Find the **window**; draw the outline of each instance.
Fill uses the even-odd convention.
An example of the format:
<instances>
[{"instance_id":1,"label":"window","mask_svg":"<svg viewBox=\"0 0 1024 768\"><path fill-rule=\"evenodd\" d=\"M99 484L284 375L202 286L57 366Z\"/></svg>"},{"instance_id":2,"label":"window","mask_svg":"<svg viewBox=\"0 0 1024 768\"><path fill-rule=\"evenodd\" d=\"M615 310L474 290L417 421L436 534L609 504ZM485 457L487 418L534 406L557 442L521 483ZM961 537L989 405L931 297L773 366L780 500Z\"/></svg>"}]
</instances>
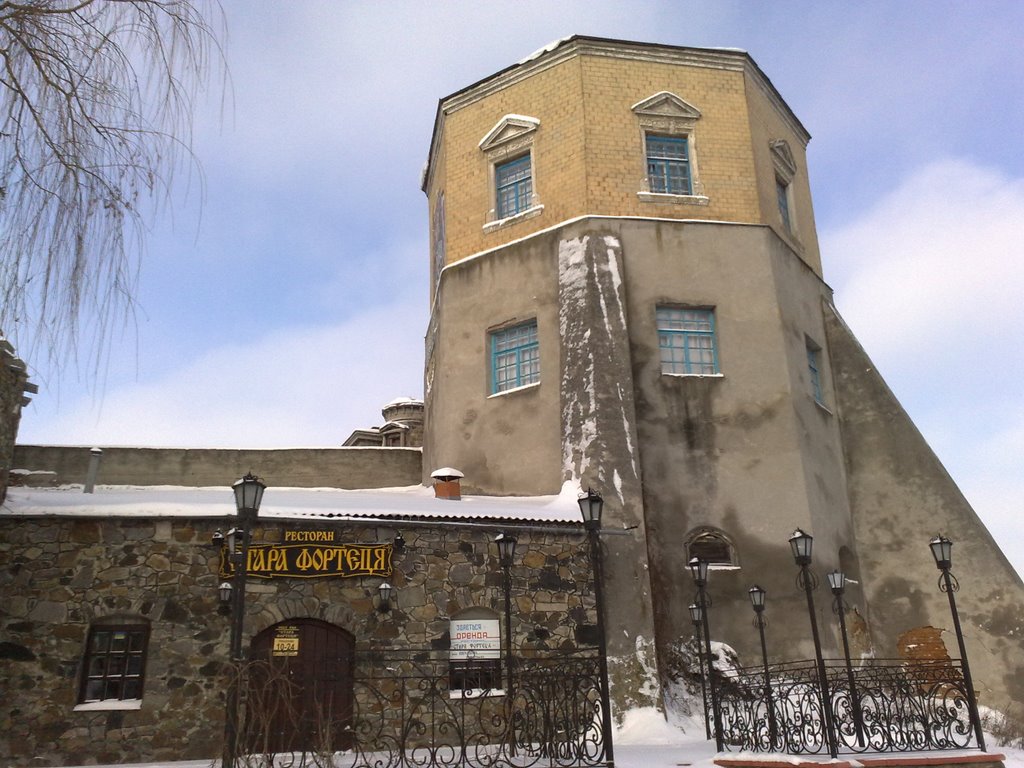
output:
<instances>
[{"instance_id":1,"label":"window","mask_svg":"<svg viewBox=\"0 0 1024 768\"><path fill-rule=\"evenodd\" d=\"M539 351L537 321L533 320L526 323L494 331L490 335L491 347L492 393L499 393L519 387L540 382Z\"/></svg>"},{"instance_id":2,"label":"window","mask_svg":"<svg viewBox=\"0 0 1024 768\"><path fill-rule=\"evenodd\" d=\"M667 307L658 307L656 311L662 374L710 375L719 373L715 338L714 313L713 309L690 309Z\"/></svg>"},{"instance_id":3,"label":"window","mask_svg":"<svg viewBox=\"0 0 1024 768\"><path fill-rule=\"evenodd\" d=\"M724 534L716 529L704 527L692 532L688 538L687 545L687 559L696 557L713 565L736 565L732 544Z\"/></svg>"},{"instance_id":4,"label":"window","mask_svg":"<svg viewBox=\"0 0 1024 768\"><path fill-rule=\"evenodd\" d=\"M443 190L439 195L434 211L433 226L434 283L435 287L446 262L445 208L445 196Z\"/></svg>"},{"instance_id":5,"label":"window","mask_svg":"<svg viewBox=\"0 0 1024 768\"><path fill-rule=\"evenodd\" d=\"M535 181L536 169L534 147L540 125L539 119L529 116L509 114L504 116L481 140L479 146L489 165L491 189L489 194L494 206L488 211L483 230L487 233L542 214L543 206L539 201Z\"/></svg>"},{"instance_id":6,"label":"window","mask_svg":"<svg viewBox=\"0 0 1024 768\"><path fill-rule=\"evenodd\" d=\"M649 186L652 193L661 193L681 195L690 195L692 191L688 153L688 141L687 137L659 136L647 134L646 139L647 169Z\"/></svg>"},{"instance_id":7,"label":"window","mask_svg":"<svg viewBox=\"0 0 1024 768\"><path fill-rule=\"evenodd\" d=\"M482 608L468 608L450 619L449 683L451 693L456 696L477 696L499 691L502 687L501 652L501 636L499 619L496 613Z\"/></svg>"},{"instance_id":8,"label":"window","mask_svg":"<svg viewBox=\"0 0 1024 768\"><path fill-rule=\"evenodd\" d=\"M531 155L527 154L519 158L495 166L496 205L495 206L496 216L501 220L525 211L529 208L532 197Z\"/></svg>"},{"instance_id":9,"label":"window","mask_svg":"<svg viewBox=\"0 0 1024 768\"><path fill-rule=\"evenodd\" d=\"M812 395L817 403L824 405L823 391L821 382L820 369L821 352L819 347L812 341L808 339L806 342L806 349L811 390Z\"/></svg>"},{"instance_id":10,"label":"window","mask_svg":"<svg viewBox=\"0 0 1024 768\"><path fill-rule=\"evenodd\" d=\"M698 109L674 94L661 91L633 105L632 110L636 116L641 136L645 165L644 188L637 193L642 202L673 205L707 205L710 201L703 194L698 175L694 149L696 129L701 114Z\"/></svg>"},{"instance_id":11,"label":"window","mask_svg":"<svg viewBox=\"0 0 1024 768\"><path fill-rule=\"evenodd\" d=\"M784 230L791 236L796 237L796 226L793 212L792 183L797 171L797 167L791 150L788 143L784 140L775 140L770 143L771 154L775 172L775 192L778 210Z\"/></svg>"},{"instance_id":12,"label":"window","mask_svg":"<svg viewBox=\"0 0 1024 768\"><path fill-rule=\"evenodd\" d=\"M779 211L785 228L788 232L792 233L793 228L790 213L789 194L790 196L790 184L776 176L776 193Z\"/></svg>"},{"instance_id":13,"label":"window","mask_svg":"<svg viewBox=\"0 0 1024 768\"><path fill-rule=\"evenodd\" d=\"M90 628L83 663L79 703L136 700L142 699L146 653L149 631L148 625L95 625Z\"/></svg>"}]
</instances>

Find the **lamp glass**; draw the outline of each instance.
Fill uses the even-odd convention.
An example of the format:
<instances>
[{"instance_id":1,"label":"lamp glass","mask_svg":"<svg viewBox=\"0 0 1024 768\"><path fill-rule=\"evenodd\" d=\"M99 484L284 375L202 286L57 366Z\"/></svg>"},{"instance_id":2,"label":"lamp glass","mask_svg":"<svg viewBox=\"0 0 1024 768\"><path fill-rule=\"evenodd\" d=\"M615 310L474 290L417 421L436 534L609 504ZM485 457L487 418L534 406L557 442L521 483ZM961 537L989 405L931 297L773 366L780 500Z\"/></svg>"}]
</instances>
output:
<instances>
[{"instance_id":1,"label":"lamp glass","mask_svg":"<svg viewBox=\"0 0 1024 768\"><path fill-rule=\"evenodd\" d=\"M789 540L794 558L799 565L805 562L809 563L812 557L813 537L798 527Z\"/></svg>"},{"instance_id":2,"label":"lamp glass","mask_svg":"<svg viewBox=\"0 0 1024 768\"><path fill-rule=\"evenodd\" d=\"M834 594L840 594L845 590L846 578L843 572L836 570L827 574L828 581L831 589Z\"/></svg>"},{"instance_id":3,"label":"lamp glass","mask_svg":"<svg viewBox=\"0 0 1024 768\"><path fill-rule=\"evenodd\" d=\"M515 549L517 541L516 537L508 533L501 533L495 539L499 552L499 558L503 567L510 567L513 561Z\"/></svg>"},{"instance_id":4,"label":"lamp glass","mask_svg":"<svg viewBox=\"0 0 1024 768\"><path fill-rule=\"evenodd\" d=\"M236 506L239 512L252 510L258 512L266 485L257 477L250 472L244 477L233 484L233 489L236 501Z\"/></svg>"},{"instance_id":5,"label":"lamp glass","mask_svg":"<svg viewBox=\"0 0 1024 768\"><path fill-rule=\"evenodd\" d=\"M763 609L765 605L766 591L758 585L753 585L748 592L751 603L755 610L758 609Z\"/></svg>"},{"instance_id":6,"label":"lamp glass","mask_svg":"<svg viewBox=\"0 0 1024 768\"><path fill-rule=\"evenodd\" d=\"M951 551L953 542L944 536L939 535L932 540L929 545L937 565L940 569L944 567L948 569L951 565Z\"/></svg>"},{"instance_id":7,"label":"lamp glass","mask_svg":"<svg viewBox=\"0 0 1024 768\"><path fill-rule=\"evenodd\" d=\"M702 623L703 610L701 606L697 604L689 604L688 609L692 623L697 624Z\"/></svg>"},{"instance_id":8,"label":"lamp glass","mask_svg":"<svg viewBox=\"0 0 1024 768\"><path fill-rule=\"evenodd\" d=\"M222 604L226 604L230 602L233 586L229 581L220 582L218 589L219 598Z\"/></svg>"},{"instance_id":9,"label":"lamp glass","mask_svg":"<svg viewBox=\"0 0 1024 768\"><path fill-rule=\"evenodd\" d=\"M382 606L388 606L390 603L393 587L387 582L382 582L378 587L378 592Z\"/></svg>"},{"instance_id":10,"label":"lamp glass","mask_svg":"<svg viewBox=\"0 0 1024 768\"><path fill-rule=\"evenodd\" d=\"M597 492L589 487L586 495L578 499L578 502L584 523L595 524L600 524L603 511L603 498Z\"/></svg>"},{"instance_id":11,"label":"lamp glass","mask_svg":"<svg viewBox=\"0 0 1024 768\"><path fill-rule=\"evenodd\" d=\"M694 557L688 561L688 566L694 580L698 585L706 583L708 571L708 562L700 558Z\"/></svg>"}]
</instances>

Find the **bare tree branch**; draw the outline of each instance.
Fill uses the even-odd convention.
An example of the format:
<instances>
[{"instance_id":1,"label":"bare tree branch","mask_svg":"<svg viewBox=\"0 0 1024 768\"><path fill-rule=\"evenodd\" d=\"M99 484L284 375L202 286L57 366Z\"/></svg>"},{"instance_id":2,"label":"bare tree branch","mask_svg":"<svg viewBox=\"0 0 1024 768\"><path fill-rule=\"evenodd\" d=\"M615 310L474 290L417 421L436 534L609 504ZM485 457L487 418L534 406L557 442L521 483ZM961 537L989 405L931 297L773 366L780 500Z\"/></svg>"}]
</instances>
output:
<instances>
[{"instance_id":1,"label":"bare tree branch","mask_svg":"<svg viewBox=\"0 0 1024 768\"><path fill-rule=\"evenodd\" d=\"M225 72L212 20L224 20L217 0L29 0L25 2L0 2L0 326L26 354L46 354L55 363L85 357L97 365L116 325L131 320L139 263L148 216L166 203L176 172L198 170L191 151L193 103L212 69Z\"/></svg>"}]
</instances>

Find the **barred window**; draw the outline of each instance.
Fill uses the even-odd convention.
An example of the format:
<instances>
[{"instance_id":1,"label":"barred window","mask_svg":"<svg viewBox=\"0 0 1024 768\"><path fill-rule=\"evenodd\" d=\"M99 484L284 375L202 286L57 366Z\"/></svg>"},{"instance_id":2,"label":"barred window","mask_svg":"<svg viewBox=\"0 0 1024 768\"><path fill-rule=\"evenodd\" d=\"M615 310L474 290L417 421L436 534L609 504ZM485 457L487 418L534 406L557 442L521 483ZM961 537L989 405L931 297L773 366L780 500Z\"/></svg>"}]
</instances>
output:
<instances>
[{"instance_id":1,"label":"barred window","mask_svg":"<svg viewBox=\"0 0 1024 768\"><path fill-rule=\"evenodd\" d=\"M808 339L806 342L806 349L811 392L816 402L820 404L824 405L824 398L821 380L820 367L821 352L820 348Z\"/></svg>"},{"instance_id":2,"label":"barred window","mask_svg":"<svg viewBox=\"0 0 1024 768\"><path fill-rule=\"evenodd\" d=\"M142 699L144 674L149 632L149 627L145 625L101 625L90 626L84 657L78 703Z\"/></svg>"}]
</instances>

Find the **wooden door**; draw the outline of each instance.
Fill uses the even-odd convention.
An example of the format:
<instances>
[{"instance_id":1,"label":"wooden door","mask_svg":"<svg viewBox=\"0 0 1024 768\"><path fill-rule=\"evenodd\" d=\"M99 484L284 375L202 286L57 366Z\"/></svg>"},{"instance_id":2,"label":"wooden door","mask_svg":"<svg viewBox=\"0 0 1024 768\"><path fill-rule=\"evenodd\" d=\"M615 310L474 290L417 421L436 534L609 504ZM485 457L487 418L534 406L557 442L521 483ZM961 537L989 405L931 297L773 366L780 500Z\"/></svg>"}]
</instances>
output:
<instances>
[{"instance_id":1,"label":"wooden door","mask_svg":"<svg viewBox=\"0 0 1024 768\"><path fill-rule=\"evenodd\" d=\"M344 629L316 619L294 619L271 626L253 638L251 652L252 666L247 734L250 750L260 752L338 751L351 748L351 725L353 706L353 670L354 637Z\"/></svg>"}]
</instances>

